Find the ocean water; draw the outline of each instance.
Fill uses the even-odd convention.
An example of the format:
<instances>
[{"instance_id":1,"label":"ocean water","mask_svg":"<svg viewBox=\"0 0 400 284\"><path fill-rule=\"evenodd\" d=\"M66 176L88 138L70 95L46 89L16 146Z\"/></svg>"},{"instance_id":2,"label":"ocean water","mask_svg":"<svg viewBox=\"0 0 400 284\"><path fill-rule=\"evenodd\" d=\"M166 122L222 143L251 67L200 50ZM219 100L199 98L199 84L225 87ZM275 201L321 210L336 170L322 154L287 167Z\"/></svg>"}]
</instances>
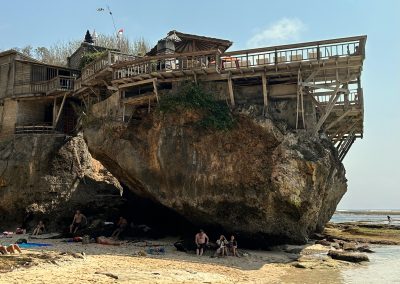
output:
<instances>
[{"instance_id":1,"label":"ocean water","mask_svg":"<svg viewBox=\"0 0 400 284\"><path fill-rule=\"evenodd\" d=\"M335 223L354 222L363 222L373 224L388 224L387 216L390 216L392 220L391 225L400 225L400 211L398 210L366 210L338 210L332 217L330 221Z\"/></svg>"},{"instance_id":2,"label":"ocean water","mask_svg":"<svg viewBox=\"0 0 400 284\"><path fill-rule=\"evenodd\" d=\"M359 265L354 268L341 270L339 280L340 283L380 283L400 283L400 246L371 245L371 247L376 253L369 254L370 262ZM330 222L342 223L340 222L363 222L371 224L388 224L387 215L391 216L392 220L391 225L400 225L400 210L384 210L386 211L373 210L365 211L359 210L357 211L339 211L335 213Z\"/></svg>"}]
</instances>

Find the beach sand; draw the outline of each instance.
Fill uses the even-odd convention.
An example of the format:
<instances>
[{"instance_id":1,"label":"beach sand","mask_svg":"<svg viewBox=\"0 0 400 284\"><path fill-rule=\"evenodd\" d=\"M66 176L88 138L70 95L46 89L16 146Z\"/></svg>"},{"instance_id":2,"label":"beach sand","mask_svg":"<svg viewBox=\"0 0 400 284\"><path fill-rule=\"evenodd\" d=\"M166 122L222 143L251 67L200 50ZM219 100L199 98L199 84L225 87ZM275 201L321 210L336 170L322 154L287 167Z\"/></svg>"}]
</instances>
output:
<instances>
[{"instance_id":1,"label":"beach sand","mask_svg":"<svg viewBox=\"0 0 400 284\"><path fill-rule=\"evenodd\" d=\"M137 253L145 250L145 243L126 243L119 246L110 246L95 244L84 245L80 243L64 243L59 240L41 240L54 246L36 249L24 249L23 255L49 256L36 262L38 264L27 268L21 267L10 272L0 273L0 283L250 283L281 283L280 279L291 270L290 265L291 260L287 253L281 252L249 251L249 256L240 258L233 257L217 258L211 258L207 256L197 257L196 255L179 252L172 246L173 241L165 240L154 242L163 245L166 249L166 253L162 255L137 256ZM117 279L98 273L111 273L119 278ZM85 255L84 258L75 258L73 254L80 256L83 251Z\"/></svg>"}]
</instances>

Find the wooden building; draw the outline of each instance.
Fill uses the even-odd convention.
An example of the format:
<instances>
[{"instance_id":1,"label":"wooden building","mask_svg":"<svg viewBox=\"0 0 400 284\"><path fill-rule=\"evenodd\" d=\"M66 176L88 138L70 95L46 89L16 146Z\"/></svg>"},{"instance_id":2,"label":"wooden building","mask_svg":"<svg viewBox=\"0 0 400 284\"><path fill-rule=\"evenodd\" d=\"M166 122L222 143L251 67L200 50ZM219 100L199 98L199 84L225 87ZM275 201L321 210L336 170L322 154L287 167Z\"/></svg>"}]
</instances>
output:
<instances>
[{"instance_id":1,"label":"wooden building","mask_svg":"<svg viewBox=\"0 0 400 284\"><path fill-rule=\"evenodd\" d=\"M0 53L0 68L1 135L36 130L28 128L30 123L39 128L47 124L52 131L65 132L72 131L66 125L76 118L72 109L73 101L78 102L95 116L127 122L137 107L143 106L150 107L158 101L160 96L176 88L183 81L191 80L202 84L214 92L218 99L229 101L232 108L241 104L257 104L264 107L264 111L275 119L283 121L294 131L306 131L313 135L323 132L328 135L338 150L339 158L343 159L356 139L363 137L364 106L361 76L365 54L366 36L359 36L227 52L232 43L226 40L171 31L144 57L139 57L112 50L108 50L99 57L79 70L43 64L14 51ZM69 67L78 67L83 53L98 47L85 43L69 58Z\"/></svg>"},{"instance_id":2,"label":"wooden building","mask_svg":"<svg viewBox=\"0 0 400 284\"><path fill-rule=\"evenodd\" d=\"M52 132L57 126L58 122L62 121L67 124L71 124L65 116L57 112L60 108L61 103L65 104L66 96L73 91L75 79L79 76L79 71L67 68L45 64L33 59L13 50L11 50L0 53L0 115L1 136L22 132Z\"/></svg>"}]
</instances>

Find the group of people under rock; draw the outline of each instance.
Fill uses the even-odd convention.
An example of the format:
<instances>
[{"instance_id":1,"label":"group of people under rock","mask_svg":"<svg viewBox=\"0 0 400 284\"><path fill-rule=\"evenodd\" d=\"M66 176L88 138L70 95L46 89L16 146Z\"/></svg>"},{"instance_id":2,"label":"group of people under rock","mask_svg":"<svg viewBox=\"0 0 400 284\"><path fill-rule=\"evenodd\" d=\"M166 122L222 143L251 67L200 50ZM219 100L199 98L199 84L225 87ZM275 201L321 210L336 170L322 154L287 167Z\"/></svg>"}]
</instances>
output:
<instances>
[{"instance_id":1,"label":"group of people under rock","mask_svg":"<svg viewBox=\"0 0 400 284\"><path fill-rule=\"evenodd\" d=\"M76 234L78 230L79 230L85 227L87 223L87 219L85 215L80 212L80 210L77 210L74 215L73 220L69 227L69 233L72 234ZM111 237L117 239L122 232L124 232L127 227L128 223L126 219L121 216L118 221L116 225L118 226L112 234ZM42 220L38 224L33 231L32 235L39 235L44 233L45 231L45 226Z\"/></svg>"},{"instance_id":2,"label":"group of people under rock","mask_svg":"<svg viewBox=\"0 0 400 284\"><path fill-rule=\"evenodd\" d=\"M230 255L240 257L238 253L238 245L235 236L231 235L229 242L224 235L220 235L220 238L216 242L217 248L213 256L220 256L222 257ZM119 237L128 227L128 222L124 217L120 217L116 225L116 228L109 238L101 236L96 239L96 242L100 244L113 245L119 245L121 242L116 241ZM69 227L69 234L76 234L78 230L83 228L87 223L87 217L78 210L77 210L74 215L71 225ZM203 230L201 230L195 235L196 253L198 256L202 256L209 243L209 238ZM0 253L3 254L21 252L21 250L17 244L11 244L13 245L4 246L0 245ZM32 235L39 235L45 233L45 226L42 220L37 225L34 229Z\"/></svg>"},{"instance_id":3,"label":"group of people under rock","mask_svg":"<svg viewBox=\"0 0 400 284\"><path fill-rule=\"evenodd\" d=\"M215 250L214 256L222 256L220 257L228 256L229 254L233 256L240 257L237 250L238 249L238 245L236 239L234 235L231 235L229 242L224 235L220 235L220 238L216 241L217 247L216 252ZM209 242L209 238L205 232L203 231L205 230L200 230L195 236L195 243L197 247L196 249L196 253L198 256L202 256Z\"/></svg>"}]
</instances>

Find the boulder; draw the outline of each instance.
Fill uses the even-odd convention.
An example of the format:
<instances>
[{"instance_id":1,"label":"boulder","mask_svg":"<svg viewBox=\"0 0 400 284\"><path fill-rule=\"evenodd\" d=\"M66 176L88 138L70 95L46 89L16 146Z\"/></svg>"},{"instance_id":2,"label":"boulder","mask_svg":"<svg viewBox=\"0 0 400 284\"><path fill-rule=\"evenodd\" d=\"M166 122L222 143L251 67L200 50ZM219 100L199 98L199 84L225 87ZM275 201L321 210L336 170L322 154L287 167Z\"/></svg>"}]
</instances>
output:
<instances>
[{"instance_id":1,"label":"boulder","mask_svg":"<svg viewBox=\"0 0 400 284\"><path fill-rule=\"evenodd\" d=\"M344 249L342 250L349 251L356 251L357 249L357 244L353 242L344 242L342 248Z\"/></svg>"},{"instance_id":2,"label":"boulder","mask_svg":"<svg viewBox=\"0 0 400 284\"><path fill-rule=\"evenodd\" d=\"M319 240L315 241L315 244L319 244L325 246L331 246L331 242L330 242L325 239L321 240Z\"/></svg>"},{"instance_id":3,"label":"boulder","mask_svg":"<svg viewBox=\"0 0 400 284\"><path fill-rule=\"evenodd\" d=\"M340 244L336 243L332 243L331 246L336 249L339 250L341 248Z\"/></svg>"},{"instance_id":4,"label":"boulder","mask_svg":"<svg viewBox=\"0 0 400 284\"><path fill-rule=\"evenodd\" d=\"M0 224L3 230L7 228L13 230L21 225L30 230L40 219L44 220L47 231L66 229L76 209L80 209L86 216L100 215L104 216L117 214L123 201L121 197L122 188L118 181L97 161L91 157L85 142L81 136L74 137L50 135L20 135L11 140L0 140Z\"/></svg>"},{"instance_id":5,"label":"boulder","mask_svg":"<svg viewBox=\"0 0 400 284\"><path fill-rule=\"evenodd\" d=\"M341 260L345 261L358 263L359 262L369 261L369 259L367 255L363 253L345 252L343 251L331 250L328 252L328 256L329 256L333 259Z\"/></svg>"},{"instance_id":6,"label":"boulder","mask_svg":"<svg viewBox=\"0 0 400 284\"><path fill-rule=\"evenodd\" d=\"M176 212L198 227L205 228L213 227L225 232L236 232L241 235L241 240L247 239L249 244L262 244L266 246L281 243L291 243L304 244L314 232L321 232L326 222L330 219L347 188L344 166L338 159L336 150L327 138L314 136L305 131L292 132L283 130L277 127L276 122L261 115L235 114L236 126L232 129L224 131L202 127L199 122L203 114L192 110L181 110L173 113L163 114L159 112L134 114L141 117L128 125L121 122L94 119L91 123L84 125L84 136L92 155L102 163L119 180L137 195L153 200Z\"/></svg>"},{"instance_id":7,"label":"boulder","mask_svg":"<svg viewBox=\"0 0 400 284\"><path fill-rule=\"evenodd\" d=\"M358 246L357 249L357 251L362 252L370 253L374 253L374 251L370 249L371 248L367 245L361 245L363 246Z\"/></svg>"}]
</instances>

